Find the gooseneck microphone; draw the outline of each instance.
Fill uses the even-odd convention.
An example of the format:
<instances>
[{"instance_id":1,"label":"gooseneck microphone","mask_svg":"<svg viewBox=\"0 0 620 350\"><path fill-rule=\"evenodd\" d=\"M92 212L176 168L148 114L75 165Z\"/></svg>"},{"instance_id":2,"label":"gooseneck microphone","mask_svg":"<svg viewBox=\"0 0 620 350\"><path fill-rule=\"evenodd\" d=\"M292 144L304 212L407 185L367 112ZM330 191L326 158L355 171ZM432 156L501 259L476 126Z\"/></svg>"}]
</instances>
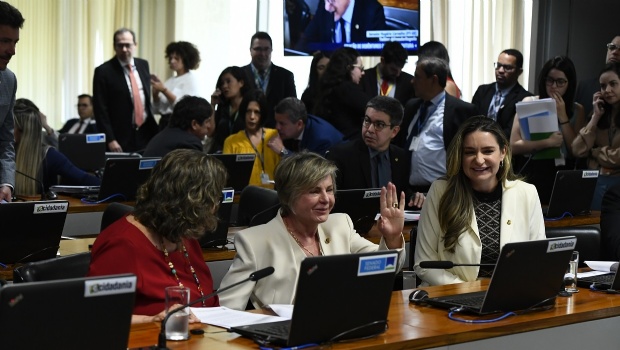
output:
<instances>
[{"instance_id":1,"label":"gooseneck microphone","mask_svg":"<svg viewBox=\"0 0 620 350\"><path fill-rule=\"evenodd\" d=\"M151 349L156 350L168 350L166 343L167 341L165 333L165 329L167 320L169 319L171 315L197 303L204 301L232 288L249 281L257 281L274 273L275 269L271 266L252 272L249 277L240 281L223 288L218 289L214 292L171 310L172 311L168 312L162 321L161 326L161 330L159 334L157 346L151 347Z\"/></svg>"},{"instance_id":2,"label":"gooseneck microphone","mask_svg":"<svg viewBox=\"0 0 620 350\"><path fill-rule=\"evenodd\" d=\"M452 268L456 266L465 266L486 267L493 267L497 264L463 264L455 263L451 261L423 261L418 264L419 267L429 269L448 269Z\"/></svg>"},{"instance_id":3,"label":"gooseneck microphone","mask_svg":"<svg viewBox=\"0 0 620 350\"><path fill-rule=\"evenodd\" d=\"M39 186L41 190L41 200L53 200L57 199L57 195L55 192L51 191L46 192L44 186L44 185L41 181L22 172L17 170L15 170L16 173L21 175L36 182Z\"/></svg>"}]
</instances>

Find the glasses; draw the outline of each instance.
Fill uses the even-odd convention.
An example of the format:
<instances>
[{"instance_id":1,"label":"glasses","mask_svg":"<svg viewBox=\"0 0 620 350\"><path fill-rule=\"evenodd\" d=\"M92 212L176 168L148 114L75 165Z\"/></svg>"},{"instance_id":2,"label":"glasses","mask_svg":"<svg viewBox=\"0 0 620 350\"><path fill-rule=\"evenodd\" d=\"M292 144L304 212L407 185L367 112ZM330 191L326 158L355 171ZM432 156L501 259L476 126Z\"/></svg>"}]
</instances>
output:
<instances>
[{"instance_id":1,"label":"glasses","mask_svg":"<svg viewBox=\"0 0 620 350\"><path fill-rule=\"evenodd\" d=\"M336 0L325 0L325 2L333 5L334 4Z\"/></svg>"},{"instance_id":2,"label":"glasses","mask_svg":"<svg viewBox=\"0 0 620 350\"><path fill-rule=\"evenodd\" d=\"M498 62L495 62L494 64L495 70L500 70L498 69L503 68L505 72L513 72L516 68L515 66L509 65L505 65Z\"/></svg>"},{"instance_id":3,"label":"glasses","mask_svg":"<svg viewBox=\"0 0 620 350\"><path fill-rule=\"evenodd\" d=\"M371 124L372 125L373 125L376 131L380 132L381 131L386 127L392 127L392 125L391 124L387 124L382 121L374 121L374 122L368 117L364 117L363 121L363 125L365 128L369 128Z\"/></svg>"},{"instance_id":4,"label":"glasses","mask_svg":"<svg viewBox=\"0 0 620 350\"><path fill-rule=\"evenodd\" d=\"M559 88L561 88L565 86L568 82L567 80L562 78L556 79L550 78L552 77L547 77L545 81L546 85L550 87L554 85L554 84Z\"/></svg>"},{"instance_id":5,"label":"glasses","mask_svg":"<svg viewBox=\"0 0 620 350\"><path fill-rule=\"evenodd\" d=\"M608 50L610 51L614 51L620 49L620 46L613 43L609 43L606 45Z\"/></svg>"},{"instance_id":6,"label":"glasses","mask_svg":"<svg viewBox=\"0 0 620 350\"><path fill-rule=\"evenodd\" d=\"M352 67L356 67L360 69L362 71L364 71L364 67L363 65L353 64Z\"/></svg>"},{"instance_id":7,"label":"glasses","mask_svg":"<svg viewBox=\"0 0 620 350\"><path fill-rule=\"evenodd\" d=\"M89 105L87 104L78 104L76 105L78 108L85 107L89 107Z\"/></svg>"},{"instance_id":8,"label":"glasses","mask_svg":"<svg viewBox=\"0 0 620 350\"><path fill-rule=\"evenodd\" d=\"M272 50L272 48L268 47L255 47L251 49L253 50L253 51L262 53L265 52L271 52Z\"/></svg>"}]
</instances>

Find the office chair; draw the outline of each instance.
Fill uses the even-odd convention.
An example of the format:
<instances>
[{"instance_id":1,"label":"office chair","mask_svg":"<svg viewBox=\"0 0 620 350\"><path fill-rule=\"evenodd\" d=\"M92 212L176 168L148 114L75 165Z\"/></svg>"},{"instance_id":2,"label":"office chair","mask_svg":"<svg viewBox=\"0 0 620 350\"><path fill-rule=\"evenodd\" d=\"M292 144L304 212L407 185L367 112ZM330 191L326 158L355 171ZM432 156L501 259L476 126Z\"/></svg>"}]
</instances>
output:
<instances>
[{"instance_id":1,"label":"office chair","mask_svg":"<svg viewBox=\"0 0 620 350\"><path fill-rule=\"evenodd\" d=\"M250 227L259 225L264 224L268 222L276 216L281 206L279 203L278 204L260 212L255 215L251 218L248 226L250 226Z\"/></svg>"},{"instance_id":2,"label":"office chair","mask_svg":"<svg viewBox=\"0 0 620 350\"><path fill-rule=\"evenodd\" d=\"M242 190L239 200L237 219L235 223L236 226L249 226L255 216L263 211L267 208L271 209L275 206L280 204L277 194L275 190L265 188L257 186L250 185ZM255 219L254 223L259 222L259 219Z\"/></svg>"},{"instance_id":3,"label":"office chair","mask_svg":"<svg viewBox=\"0 0 620 350\"><path fill-rule=\"evenodd\" d=\"M28 263L18 267L13 270L13 281L14 283L43 281L83 277L87 275L91 258L90 252L86 252L77 254L49 259L35 262Z\"/></svg>"},{"instance_id":4,"label":"office chair","mask_svg":"<svg viewBox=\"0 0 620 350\"><path fill-rule=\"evenodd\" d=\"M584 261L600 261L602 256L601 253L601 232L599 228L595 226L571 226L567 227L546 227L546 237L551 238L569 236L575 236L577 239L575 250L579 251L579 266L582 267L586 266Z\"/></svg>"},{"instance_id":5,"label":"office chair","mask_svg":"<svg viewBox=\"0 0 620 350\"><path fill-rule=\"evenodd\" d=\"M113 202L108 205L104 211L102 216L100 230L101 232L111 224L122 217L126 214L132 212L135 207L124 204L116 202Z\"/></svg>"}]
</instances>

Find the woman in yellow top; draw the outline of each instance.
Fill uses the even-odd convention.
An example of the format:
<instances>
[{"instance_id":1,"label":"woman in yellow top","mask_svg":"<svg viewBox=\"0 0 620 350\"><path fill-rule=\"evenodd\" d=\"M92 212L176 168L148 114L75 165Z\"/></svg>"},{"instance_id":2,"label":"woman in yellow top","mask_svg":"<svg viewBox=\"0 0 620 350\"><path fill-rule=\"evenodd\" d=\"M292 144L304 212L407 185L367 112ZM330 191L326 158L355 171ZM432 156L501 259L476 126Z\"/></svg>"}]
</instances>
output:
<instances>
[{"instance_id":1,"label":"woman in yellow top","mask_svg":"<svg viewBox=\"0 0 620 350\"><path fill-rule=\"evenodd\" d=\"M251 153L256 155L256 157L249 183L251 185L259 185L267 183L274 178L275 169L280 160L280 155L272 150L267 145L268 141L273 137L279 135L276 129L263 128L264 119L262 113L266 113L267 109L267 103L264 93L260 90L253 90L245 94L242 101L239 109L240 115L245 115L245 129L227 137L224 142L223 154L236 154Z\"/></svg>"}]
</instances>

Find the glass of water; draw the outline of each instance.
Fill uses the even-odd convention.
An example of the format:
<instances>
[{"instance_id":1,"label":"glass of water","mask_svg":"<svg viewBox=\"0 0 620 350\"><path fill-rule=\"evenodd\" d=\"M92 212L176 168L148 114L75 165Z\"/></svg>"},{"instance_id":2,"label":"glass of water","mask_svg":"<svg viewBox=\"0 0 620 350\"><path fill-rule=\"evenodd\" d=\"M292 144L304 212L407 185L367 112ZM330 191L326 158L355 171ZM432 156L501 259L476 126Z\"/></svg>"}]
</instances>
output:
<instances>
[{"instance_id":1,"label":"glass of water","mask_svg":"<svg viewBox=\"0 0 620 350\"><path fill-rule=\"evenodd\" d=\"M165 325L165 331L166 339L171 340L187 340L189 337L189 316L190 312L189 307L185 308L185 309L178 311L170 316ZM171 311L182 305L189 303L190 297L190 291L188 287L173 286L165 288L165 307L167 311Z\"/></svg>"},{"instance_id":2,"label":"glass of water","mask_svg":"<svg viewBox=\"0 0 620 350\"><path fill-rule=\"evenodd\" d=\"M573 293L580 292L577 288L577 278L579 259L579 251L573 251L569 262L569 266L566 274L564 279L565 289L566 292Z\"/></svg>"}]
</instances>

